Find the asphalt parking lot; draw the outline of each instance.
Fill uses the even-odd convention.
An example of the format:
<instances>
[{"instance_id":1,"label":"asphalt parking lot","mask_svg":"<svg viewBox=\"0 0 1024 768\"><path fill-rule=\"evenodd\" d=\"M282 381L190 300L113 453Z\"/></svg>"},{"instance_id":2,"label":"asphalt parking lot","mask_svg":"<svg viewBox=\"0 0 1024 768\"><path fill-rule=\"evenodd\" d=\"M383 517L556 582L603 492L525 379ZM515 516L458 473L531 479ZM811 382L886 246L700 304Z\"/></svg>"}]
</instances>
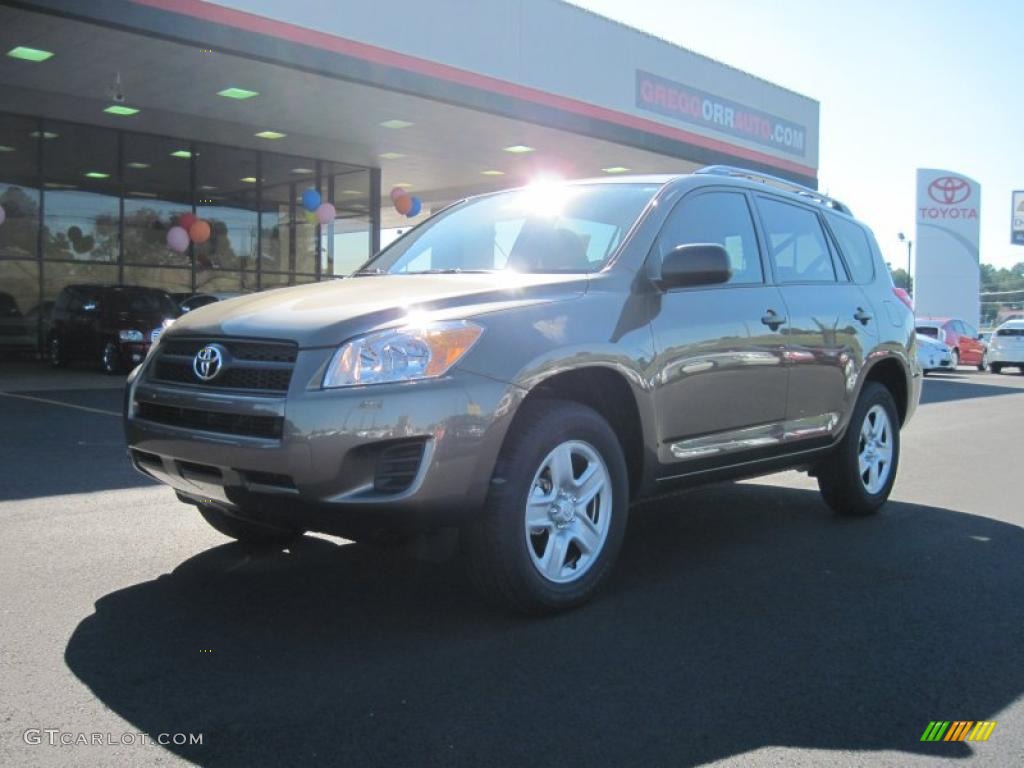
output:
<instances>
[{"instance_id":1,"label":"asphalt parking lot","mask_svg":"<svg viewBox=\"0 0 1024 768\"><path fill-rule=\"evenodd\" d=\"M694 491L636 508L621 563L600 598L574 613L537 622L495 613L470 594L457 561L434 562L326 538L308 537L290 551L250 555L215 532L169 491L132 472L124 458L117 383L83 374L66 378L0 376L0 764L13 766L96 765L403 765L909 766L951 761L995 767L1024 764L1024 388L1024 375L961 371L927 379L918 416L904 433L903 461L891 503L872 520L841 520L830 515L808 477L792 473ZM920 742L932 720L994 720L999 723L986 743ZM116 744L26 744L26 729L95 734ZM202 745L141 745L139 734L202 734Z\"/></svg>"}]
</instances>

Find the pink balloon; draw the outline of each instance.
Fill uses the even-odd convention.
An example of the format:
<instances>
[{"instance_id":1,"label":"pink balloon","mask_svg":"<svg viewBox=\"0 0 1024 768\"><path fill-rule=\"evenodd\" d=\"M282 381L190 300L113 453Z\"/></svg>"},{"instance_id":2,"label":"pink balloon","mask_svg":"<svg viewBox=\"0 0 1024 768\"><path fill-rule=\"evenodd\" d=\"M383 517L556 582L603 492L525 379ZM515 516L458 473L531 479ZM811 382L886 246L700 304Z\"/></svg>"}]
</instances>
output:
<instances>
[{"instance_id":1,"label":"pink balloon","mask_svg":"<svg viewBox=\"0 0 1024 768\"><path fill-rule=\"evenodd\" d=\"M190 238L188 232L183 228L179 226L174 226L169 229L166 236L166 242L168 247L172 250L181 253L185 251L188 247Z\"/></svg>"},{"instance_id":2,"label":"pink balloon","mask_svg":"<svg viewBox=\"0 0 1024 768\"><path fill-rule=\"evenodd\" d=\"M408 195L404 187L394 187L390 192L390 197L393 203L396 202L398 198Z\"/></svg>"},{"instance_id":3,"label":"pink balloon","mask_svg":"<svg viewBox=\"0 0 1024 768\"><path fill-rule=\"evenodd\" d=\"M327 225L335 219L336 215L336 208L332 203L324 202L316 209L316 218L321 225Z\"/></svg>"}]
</instances>

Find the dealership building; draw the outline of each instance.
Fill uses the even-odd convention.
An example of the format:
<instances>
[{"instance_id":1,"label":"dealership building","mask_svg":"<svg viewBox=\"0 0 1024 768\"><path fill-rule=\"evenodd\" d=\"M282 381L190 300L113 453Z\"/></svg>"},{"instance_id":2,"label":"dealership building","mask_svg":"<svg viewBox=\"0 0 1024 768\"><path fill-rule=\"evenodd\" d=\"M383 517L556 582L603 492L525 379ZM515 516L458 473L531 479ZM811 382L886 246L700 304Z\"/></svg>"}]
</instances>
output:
<instances>
[{"instance_id":1,"label":"dealership building","mask_svg":"<svg viewBox=\"0 0 1024 768\"><path fill-rule=\"evenodd\" d=\"M23 0L0 2L0 314L5 315L0 343L43 339L49 307L62 287L73 282L155 286L176 294L262 290L346 275L379 248L382 233L419 222L430 211L469 194L525 183L538 176L597 177L622 173L686 172L708 164L740 165L816 186L819 108L814 100L558 0L510 0L365 3L354 0ZM210 223L210 238L178 252L167 246L167 231L189 212ZM301 195L312 188L337 211L334 220L322 224L306 214ZM395 211L388 192L397 186L422 199L423 212L410 220Z\"/></svg>"}]
</instances>

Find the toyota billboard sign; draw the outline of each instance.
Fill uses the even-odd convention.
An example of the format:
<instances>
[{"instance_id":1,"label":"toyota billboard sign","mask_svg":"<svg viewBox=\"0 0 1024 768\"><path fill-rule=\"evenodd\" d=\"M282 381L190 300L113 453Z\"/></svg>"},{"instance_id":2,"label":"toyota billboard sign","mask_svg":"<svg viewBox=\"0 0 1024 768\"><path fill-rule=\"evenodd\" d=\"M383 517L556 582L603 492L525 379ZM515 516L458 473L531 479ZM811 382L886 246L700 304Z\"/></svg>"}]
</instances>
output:
<instances>
[{"instance_id":1,"label":"toyota billboard sign","mask_svg":"<svg viewBox=\"0 0 1024 768\"><path fill-rule=\"evenodd\" d=\"M921 316L945 316L962 318L976 327L979 323L979 248L980 184L961 174L939 169L918 169L917 174L917 248L914 270L915 311Z\"/></svg>"},{"instance_id":2,"label":"toyota billboard sign","mask_svg":"<svg viewBox=\"0 0 1024 768\"><path fill-rule=\"evenodd\" d=\"M1024 245L1024 190L1012 191L1011 232L1011 243L1015 245Z\"/></svg>"}]
</instances>

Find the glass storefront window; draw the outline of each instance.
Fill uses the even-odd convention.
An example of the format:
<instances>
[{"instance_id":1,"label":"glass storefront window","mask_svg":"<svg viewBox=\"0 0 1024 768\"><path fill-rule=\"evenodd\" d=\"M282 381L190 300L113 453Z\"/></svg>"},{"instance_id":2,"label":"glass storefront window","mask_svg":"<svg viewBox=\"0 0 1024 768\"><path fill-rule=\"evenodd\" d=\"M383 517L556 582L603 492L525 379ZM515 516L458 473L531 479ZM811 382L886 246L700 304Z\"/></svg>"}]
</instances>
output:
<instances>
[{"instance_id":1,"label":"glass storefront window","mask_svg":"<svg viewBox=\"0 0 1024 768\"><path fill-rule=\"evenodd\" d=\"M57 295L64 286L72 284L118 284L118 269L116 265L112 265L84 262L57 262L44 264L43 277L43 294L44 304L51 306Z\"/></svg>"},{"instance_id":2,"label":"glass storefront window","mask_svg":"<svg viewBox=\"0 0 1024 768\"><path fill-rule=\"evenodd\" d=\"M223 290L227 291L254 290L256 285L256 255L258 235L257 172L257 153L253 151L210 145L197 145L196 170L196 215L211 226L210 238L204 243L194 245L197 274L197 290ZM215 272L219 270L232 270L240 273L221 280ZM208 288L204 286L226 284L233 286L226 288Z\"/></svg>"},{"instance_id":3,"label":"glass storefront window","mask_svg":"<svg viewBox=\"0 0 1024 768\"><path fill-rule=\"evenodd\" d=\"M119 257L120 182L117 164L118 148L118 133L112 130L88 126L47 121L42 126L43 156L43 171L45 194L43 237L44 257L50 259L68 259L96 262L115 262Z\"/></svg>"},{"instance_id":4,"label":"glass storefront window","mask_svg":"<svg viewBox=\"0 0 1024 768\"><path fill-rule=\"evenodd\" d=\"M36 258L38 247L39 192L38 147L39 140L31 134L38 134L38 121L27 118L0 115L0 204L4 208L5 220L0 227L0 258Z\"/></svg>"},{"instance_id":5,"label":"glass storefront window","mask_svg":"<svg viewBox=\"0 0 1024 768\"><path fill-rule=\"evenodd\" d=\"M371 227L369 207L370 173L363 169L345 169L333 174L328 179L328 189L338 213L333 223L321 229L321 272L324 278L350 274L370 257ZM332 171L340 166L329 164Z\"/></svg>"},{"instance_id":6,"label":"glass storefront window","mask_svg":"<svg viewBox=\"0 0 1024 768\"><path fill-rule=\"evenodd\" d=\"M180 253L171 250L166 243L167 231L186 213L191 212L191 162L186 153L190 151L188 143L183 141L136 134L125 134L123 147L125 198L124 203L124 261L129 263L187 267L191 264L188 252Z\"/></svg>"},{"instance_id":7,"label":"glass storefront window","mask_svg":"<svg viewBox=\"0 0 1024 768\"><path fill-rule=\"evenodd\" d=\"M49 307L39 302L39 266L37 261L0 259L0 354L36 351L38 347L41 333L45 333L45 326L49 316Z\"/></svg>"},{"instance_id":8,"label":"glass storefront window","mask_svg":"<svg viewBox=\"0 0 1024 768\"><path fill-rule=\"evenodd\" d=\"M301 197L306 189L316 189L326 201L324 190L317 180L316 163L309 159L264 153L262 157L262 239L261 268L266 271L301 272L312 273L316 271L317 226L302 205Z\"/></svg>"}]
</instances>

